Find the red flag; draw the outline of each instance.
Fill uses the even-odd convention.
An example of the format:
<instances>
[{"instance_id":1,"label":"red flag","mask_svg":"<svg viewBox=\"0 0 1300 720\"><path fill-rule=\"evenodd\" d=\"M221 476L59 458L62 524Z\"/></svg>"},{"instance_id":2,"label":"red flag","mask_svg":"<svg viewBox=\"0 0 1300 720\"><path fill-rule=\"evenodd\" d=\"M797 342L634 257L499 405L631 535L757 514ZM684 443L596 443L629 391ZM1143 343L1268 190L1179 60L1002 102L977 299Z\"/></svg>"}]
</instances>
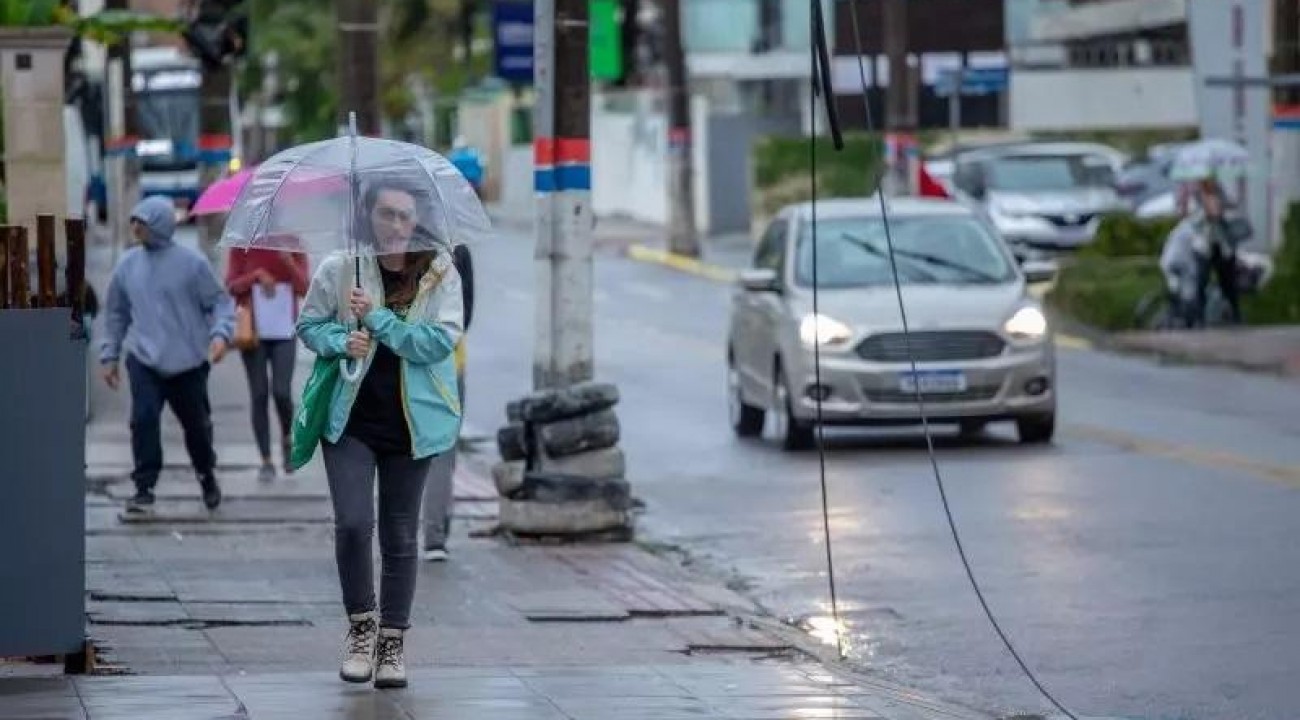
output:
<instances>
[{"instance_id":1,"label":"red flag","mask_svg":"<svg viewBox=\"0 0 1300 720\"><path fill-rule=\"evenodd\" d=\"M951 199L950 195L943 186L931 175L927 171L923 163L918 167L919 179L919 196L924 197Z\"/></svg>"}]
</instances>

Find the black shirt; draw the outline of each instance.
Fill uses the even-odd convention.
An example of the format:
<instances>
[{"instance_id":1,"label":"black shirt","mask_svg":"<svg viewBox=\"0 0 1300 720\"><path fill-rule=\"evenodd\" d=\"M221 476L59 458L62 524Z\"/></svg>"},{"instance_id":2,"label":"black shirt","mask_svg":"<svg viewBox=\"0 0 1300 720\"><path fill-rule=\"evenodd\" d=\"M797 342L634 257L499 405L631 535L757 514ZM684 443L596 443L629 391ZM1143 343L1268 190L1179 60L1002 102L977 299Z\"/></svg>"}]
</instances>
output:
<instances>
[{"instance_id":1,"label":"black shirt","mask_svg":"<svg viewBox=\"0 0 1300 720\"><path fill-rule=\"evenodd\" d=\"M387 346L372 339L377 345L370 367L360 386L344 433L363 442L377 455L411 455L412 443L402 396L400 358ZM401 273L390 271L381 267L385 296L401 279ZM405 316L406 308L389 307L401 317Z\"/></svg>"}]
</instances>

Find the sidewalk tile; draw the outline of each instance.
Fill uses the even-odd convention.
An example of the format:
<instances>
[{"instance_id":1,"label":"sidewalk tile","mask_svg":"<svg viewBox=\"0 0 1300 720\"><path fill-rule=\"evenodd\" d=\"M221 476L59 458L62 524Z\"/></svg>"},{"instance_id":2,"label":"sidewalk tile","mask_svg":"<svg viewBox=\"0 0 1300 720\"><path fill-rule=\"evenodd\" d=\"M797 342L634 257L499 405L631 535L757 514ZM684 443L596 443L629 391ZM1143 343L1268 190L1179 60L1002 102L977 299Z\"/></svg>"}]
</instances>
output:
<instances>
[{"instance_id":1,"label":"sidewalk tile","mask_svg":"<svg viewBox=\"0 0 1300 720\"><path fill-rule=\"evenodd\" d=\"M83 709L74 687L61 678L6 678L0 681L0 720L79 720L84 717Z\"/></svg>"}]
</instances>

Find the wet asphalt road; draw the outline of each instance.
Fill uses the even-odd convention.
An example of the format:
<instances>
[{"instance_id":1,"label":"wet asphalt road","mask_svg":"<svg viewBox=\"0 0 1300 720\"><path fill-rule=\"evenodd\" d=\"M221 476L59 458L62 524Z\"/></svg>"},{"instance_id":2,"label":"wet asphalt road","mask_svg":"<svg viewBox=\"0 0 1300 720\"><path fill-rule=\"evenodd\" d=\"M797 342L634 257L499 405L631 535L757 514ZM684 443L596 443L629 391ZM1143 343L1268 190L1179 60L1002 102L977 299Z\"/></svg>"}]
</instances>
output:
<instances>
[{"instance_id":1,"label":"wet asphalt road","mask_svg":"<svg viewBox=\"0 0 1300 720\"><path fill-rule=\"evenodd\" d=\"M983 439L960 441L943 429L938 456L962 537L992 607L1032 668L1068 707L1081 715L1163 718L1284 718L1300 711L1295 672L1300 666L1300 384L1209 369L1173 368L1089 351L1063 349L1060 360L1061 424L1057 442L1047 449L1020 448L1010 428L993 427ZM619 409L634 490L648 502L647 536L679 544L719 572L731 574L771 611L790 618L825 615L828 607L816 455L786 455L770 443L738 441L727 426L723 366L728 287L661 268L603 254L597 261L597 377L618 383L624 398ZM1004 714L1050 712L1016 668L981 614L958 562L918 432L833 433L827 466L838 588L856 660L881 676L977 708ZM470 344L469 423L492 432L504 418L503 403L530 389L533 317L531 239L509 232L476 253L479 299Z\"/></svg>"}]
</instances>

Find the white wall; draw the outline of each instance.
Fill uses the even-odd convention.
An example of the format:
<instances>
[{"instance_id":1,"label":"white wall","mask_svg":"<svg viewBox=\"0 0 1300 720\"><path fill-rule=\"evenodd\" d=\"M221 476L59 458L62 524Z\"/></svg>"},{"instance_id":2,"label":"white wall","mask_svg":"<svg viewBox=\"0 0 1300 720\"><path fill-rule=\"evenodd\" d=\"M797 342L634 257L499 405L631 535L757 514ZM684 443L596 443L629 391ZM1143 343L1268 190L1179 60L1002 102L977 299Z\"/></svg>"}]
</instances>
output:
<instances>
[{"instance_id":1,"label":"white wall","mask_svg":"<svg viewBox=\"0 0 1300 720\"><path fill-rule=\"evenodd\" d=\"M1184 67L1140 67L1108 69L1013 69L1010 76L1010 120L1013 130L1058 130L1151 127L1193 127L1199 122L1192 69Z\"/></svg>"},{"instance_id":2,"label":"white wall","mask_svg":"<svg viewBox=\"0 0 1300 720\"><path fill-rule=\"evenodd\" d=\"M593 97L591 129L592 179L592 203L596 216L623 217L646 222L666 224L668 220L667 181L667 121L652 93L642 92L632 96L622 96L613 110L600 97ZM500 203L503 211L516 216L526 216L533 212L534 205L532 147L518 146L506 151L503 164L503 185ZM709 231L708 187L709 183L707 120L710 107L705 99L696 96L692 101L694 184L697 229L703 234ZM749 178L735 178L738 185L748 188Z\"/></svg>"},{"instance_id":3,"label":"white wall","mask_svg":"<svg viewBox=\"0 0 1300 720\"><path fill-rule=\"evenodd\" d=\"M667 181L667 121L665 115L656 109L649 93L643 93L631 109L610 110L594 99L591 131L593 207L598 216L619 216L647 222L668 223ZM707 144L707 102L697 96L692 103L694 183L697 229L703 233L709 228ZM738 182L747 184L749 179L737 178Z\"/></svg>"}]
</instances>

